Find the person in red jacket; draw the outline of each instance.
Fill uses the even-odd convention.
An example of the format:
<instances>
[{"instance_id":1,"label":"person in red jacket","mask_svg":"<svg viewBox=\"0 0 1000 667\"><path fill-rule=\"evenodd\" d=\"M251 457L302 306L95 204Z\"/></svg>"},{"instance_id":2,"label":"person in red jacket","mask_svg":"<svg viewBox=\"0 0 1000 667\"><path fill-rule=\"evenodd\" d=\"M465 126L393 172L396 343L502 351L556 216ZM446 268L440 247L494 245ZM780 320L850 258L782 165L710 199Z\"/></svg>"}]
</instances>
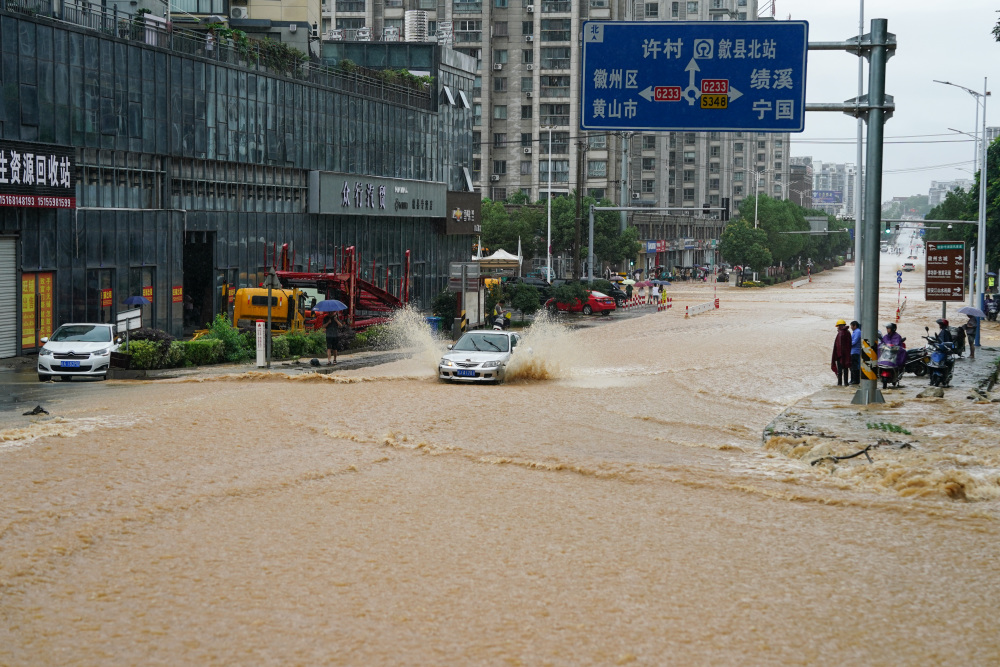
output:
<instances>
[{"instance_id":1,"label":"person in red jacket","mask_svg":"<svg viewBox=\"0 0 1000 667\"><path fill-rule=\"evenodd\" d=\"M844 319L841 319L836 322L837 333L833 349L831 365L831 369L837 376L838 380L837 382L838 386L849 384L849 374L851 363L851 334Z\"/></svg>"}]
</instances>

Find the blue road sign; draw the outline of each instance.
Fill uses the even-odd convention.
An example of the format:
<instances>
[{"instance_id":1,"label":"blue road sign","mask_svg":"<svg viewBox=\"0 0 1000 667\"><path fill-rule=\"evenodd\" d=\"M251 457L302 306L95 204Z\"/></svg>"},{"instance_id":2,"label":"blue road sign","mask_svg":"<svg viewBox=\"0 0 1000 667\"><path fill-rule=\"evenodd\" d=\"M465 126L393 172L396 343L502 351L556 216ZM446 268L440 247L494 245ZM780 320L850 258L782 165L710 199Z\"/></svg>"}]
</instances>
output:
<instances>
[{"instance_id":1,"label":"blue road sign","mask_svg":"<svg viewBox=\"0 0 1000 667\"><path fill-rule=\"evenodd\" d=\"M902 270L897 270L896 274L898 278L902 276Z\"/></svg>"},{"instance_id":2,"label":"blue road sign","mask_svg":"<svg viewBox=\"0 0 1000 667\"><path fill-rule=\"evenodd\" d=\"M808 23L792 21L649 22L589 21L583 23L581 106L580 122L582 130L694 130L800 132L804 127L806 71L808 44Z\"/></svg>"},{"instance_id":3,"label":"blue road sign","mask_svg":"<svg viewBox=\"0 0 1000 667\"><path fill-rule=\"evenodd\" d=\"M897 276L896 282L898 283L896 284L901 284L902 280L902 276Z\"/></svg>"},{"instance_id":4,"label":"blue road sign","mask_svg":"<svg viewBox=\"0 0 1000 667\"><path fill-rule=\"evenodd\" d=\"M926 235L925 234L925 229L921 228L919 231L919 235L922 236Z\"/></svg>"}]
</instances>

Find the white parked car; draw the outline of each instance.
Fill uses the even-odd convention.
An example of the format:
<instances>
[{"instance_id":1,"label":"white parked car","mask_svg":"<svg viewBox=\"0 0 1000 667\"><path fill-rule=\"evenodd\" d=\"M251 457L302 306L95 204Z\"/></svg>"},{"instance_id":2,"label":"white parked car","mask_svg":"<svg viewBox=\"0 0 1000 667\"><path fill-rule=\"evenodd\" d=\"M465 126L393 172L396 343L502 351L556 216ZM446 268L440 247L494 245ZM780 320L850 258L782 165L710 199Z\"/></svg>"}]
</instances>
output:
<instances>
[{"instance_id":1,"label":"white parked car","mask_svg":"<svg viewBox=\"0 0 1000 667\"><path fill-rule=\"evenodd\" d=\"M444 355L439 363L439 380L446 381L481 382L498 383L503 381L508 363L520 340L520 335L512 332L489 330L478 330L465 333L456 343L448 346L449 352Z\"/></svg>"},{"instance_id":2,"label":"white parked car","mask_svg":"<svg viewBox=\"0 0 1000 667\"><path fill-rule=\"evenodd\" d=\"M118 350L121 342L115 325L107 324L72 323L61 325L49 338L41 338L43 345L38 355L37 372L40 381L47 381L55 377L65 380L76 376L105 378L110 364L110 353Z\"/></svg>"}]
</instances>

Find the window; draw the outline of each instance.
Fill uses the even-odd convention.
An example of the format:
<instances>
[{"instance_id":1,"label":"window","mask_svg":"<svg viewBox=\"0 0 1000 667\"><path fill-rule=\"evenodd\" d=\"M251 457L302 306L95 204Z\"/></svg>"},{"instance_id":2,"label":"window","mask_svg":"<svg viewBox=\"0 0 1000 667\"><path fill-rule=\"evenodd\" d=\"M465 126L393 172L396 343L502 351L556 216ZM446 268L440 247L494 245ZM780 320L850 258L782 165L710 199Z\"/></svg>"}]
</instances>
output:
<instances>
[{"instance_id":1,"label":"window","mask_svg":"<svg viewBox=\"0 0 1000 667\"><path fill-rule=\"evenodd\" d=\"M720 207L720 195L714 194L709 196L709 202L710 206L715 207Z\"/></svg>"},{"instance_id":2,"label":"window","mask_svg":"<svg viewBox=\"0 0 1000 667\"><path fill-rule=\"evenodd\" d=\"M530 64L534 62L533 56L535 52L531 49L523 49L522 52L522 63L526 64Z\"/></svg>"},{"instance_id":3,"label":"window","mask_svg":"<svg viewBox=\"0 0 1000 667\"><path fill-rule=\"evenodd\" d=\"M454 22L454 38L456 43L476 43L482 41L482 20L459 20Z\"/></svg>"},{"instance_id":4,"label":"window","mask_svg":"<svg viewBox=\"0 0 1000 667\"><path fill-rule=\"evenodd\" d=\"M737 20L742 21L746 21L747 19L747 13L745 12L739 12L738 15Z\"/></svg>"},{"instance_id":5,"label":"window","mask_svg":"<svg viewBox=\"0 0 1000 667\"><path fill-rule=\"evenodd\" d=\"M481 13L482 9L482 4L480 0L454 0L453 5L453 9L454 13Z\"/></svg>"},{"instance_id":6,"label":"window","mask_svg":"<svg viewBox=\"0 0 1000 667\"><path fill-rule=\"evenodd\" d=\"M695 171L692 169L683 169L682 172L683 182L689 182L694 181L695 177Z\"/></svg>"},{"instance_id":7,"label":"window","mask_svg":"<svg viewBox=\"0 0 1000 667\"><path fill-rule=\"evenodd\" d=\"M777 173L773 175L773 180L776 181L781 181L782 179L782 175L781 173Z\"/></svg>"},{"instance_id":8,"label":"window","mask_svg":"<svg viewBox=\"0 0 1000 667\"><path fill-rule=\"evenodd\" d=\"M676 204L676 190L670 189L672 190L668 190L668 205L672 205Z\"/></svg>"},{"instance_id":9,"label":"window","mask_svg":"<svg viewBox=\"0 0 1000 667\"><path fill-rule=\"evenodd\" d=\"M494 92L507 92L507 77L493 77L493 88Z\"/></svg>"},{"instance_id":10,"label":"window","mask_svg":"<svg viewBox=\"0 0 1000 667\"><path fill-rule=\"evenodd\" d=\"M777 170L783 169L782 168L783 163L780 161L778 161L774 163L774 168Z\"/></svg>"},{"instance_id":11,"label":"window","mask_svg":"<svg viewBox=\"0 0 1000 667\"><path fill-rule=\"evenodd\" d=\"M745 172L739 171L741 172L735 172L733 176L734 183L735 182L740 182L744 181L744 178Z\"/></svg>"},{"instance_id":12,"label":"window","mask_svg":"<svg viewBox=\"0 0 1000 667\"><path fill-rule=\"evenodd\" d=\"M479 152L481 143L481 131L473 131L473 145L474 151Z\"/></svg>"},{"instance_id":13,"label":"window","mask_svg":"<svg viewBox=\"0 0 1000 667\"><path fill-rule=\"evenodd\" d=\"M757 162L762 164L765 160L765 156L766 157L764 153L758 153L757 156Z\"/></svg>"},{"instance_id":14,"label":"window","mask_svg":"<svg viewBox=\"0 0 1000 667\"><path fill-rule=\"evenodd\" d=\"M522 21L522 35L533 35L534 31L534 21Z\"/></svg>"},{"instance_id":15,"label":"window","mask_svg":"<svg viewBox=\"0 0 1000 667\"><path fill-rule=\"evenodd\" d=\"M521 105L521 119L531 119L533 116L533 108L530 104L528 105Z\"/></svg>"},{"instance_id":16,"label":"window","mask_svg":"<svg viewBox=\"0 0 1000 667\"><path fill-rule=\"evenodd\" d=\"M533 136L529 133L521 133L521 138L520 145L523 147L531 147L533 144Z\"/></svg>"},{"instance_id":17,"label":"window","mask_svg":"<svg viewBox=\"0 0 1000 667\"><path fill-rule=\"evenodd\" d=\"M775 151L774 154L774 158L777 159L781 159L783 156L783 152L781 151Z\"/></svg>"},{"instance_id":18,"label":"window","mask_svg":"<svg viewBox=\"0 0 1000 667\"><path fill-rule=\"evenodd\" d=\"M472 161L472 171L475 173L481 173L481 159L475 157Z\"/></svg>"},{"instance_id":19,"label":"window","mask_svg":"<svg viewBox=\"0 0 1000 667\"><path fill-rule=\"evenodd\" d=\"M507 120L507 105L493 105L493 119L498 120Z\"/></svg>"},{"instance_id":20,"label":"window","mask_svg":"<svg viewBox=\"0 0 1000 667\"><path fill-rule=\"evenodd\" d=\"M507 8L508 6L508 0L494 0L494 7L499 8Z\"/></svg>"},{"instance_id":21,"label":"window","mask_svg":"<svg viewBox=\"0 0 1000 667\"><path fill-rule=\"evenodd\" d=\"M365 18L338 18L336 22L336 29L355 30L365 27Z\"/></svg>"},{"instance_id":22,"label":"window","mask_svg":"<svg viewBox=\"0 0 1000 667\"><path fill-rule=\"evenodd\" d=\"M679 2L671 2L671 18L679 18Z\"/></svg>"},{"instance_id":23,"label":"window","mask_svg":"<svg viewBox=\"0 0 1000 667\"><path fill-rule=\"evenodd\" d=\"M569 41L571 38L571 19L568 18L564 19L541 19L541 42Z\"/></svg>"},{"instance_id":24,"label":"window","mask_svg":"<svg viewBox=\"0 0 1000 667\"><path fill-rule=\"evenodd\" d=\"M715 158L720 157L721 153L721 148L718 146L712 146L709 150L709 156Z\"/></svg>"},{"instance_id":25,"label":"window","mask_svg":"<svg viewBox=\"0 0 1000 667\"><path fill-rule=\"evenodd\" d=\"M520 174L525 175L530 175L532 172L532 161L520 161Z\"/></svg>"},{"instance_id":26,"label":"window","mask_svg":"<svg viewBox=\"0 0 1000 667\"><path fill-rule=\"evenodd\" d=\"M655 180L651 179L642 179L640 185L640 191L645 194L654 193L655 189Z\"/></svg>"},{"instance_id":27,"label":"window","mask_svg":"<svg viewBox=\"0 0 1000 667\"><path fill-rule=\"evenodd\" d=\"M780 196L782 192L782 186L778 185L774 185L773 188L773 193Z\"/></svg>"},{"instance_id":28,"label":"window","mask_svg":"<svg viewBox=\"0 0 1000 667\"><path fill-rule=\"evenodd\" d=\"M569 151L569 132L552 132L552 154L567 154ZM549 139L547 131L540 134L540 152L547 155Z\"/></svg>"},{"instance_id":29,"label":"window","mask_svg":"<svg viewBox=\"0 0 1000 667\"><path fill-rule=\"evenodd\" d=\"M507 143L507 133L493 133L493 146L498 148L505 147Z\"/></svg>"},{"instance_id":30,"label":"window","mask_svg":"<svg viewBox=\"0 0 1000 667\"><path fill-rule=\"evenodd\" d=\"M501 187L491 187L491 199L494 201L502 201L506 200L507 196L507 188Z\"/></svg>"},{"instance_id":31,"label":"window","mask_svg":"<svg viewBox=\"0 0 1000 667\"><path fill-rule=\"evenodd\" d=\"M499 175L505 175L507 172L507 164L505 160L493 160L493 173Z\"/></svg>"},{"instance_id":32,"label":"window","mask_svg":"<svg viewBox=\"0 0 1000 667\"><path fill-rule=\"evenodd\" d=\"M506 64L508 61L508 51L504 49L502 50L494 50L494 55L493 62L495 63Z\"/></svg>"},{"instance_id":33,"label":"window","mask_svg":"<svg viewBox=\"0 0 1000 667\"><path fill-rule=\"evenodd\" d=\"M709 173L716 174L720 173L720 164L717 162L711 162L709 165Z\"/></svg>"},{"instance_id":34,"label":"window","mask_svg":"<svg viewBox=\"0 0 1000 667\"><path fill-rule=\"evenodd\" d=\"M482 105L478 103L473 104L474 125L481 125L482 109Z\"/></svg>"},{"instance_id":35,"label":"window","mask_svg":"<svg viewBox=\"0 0 1000 667\"><path fill-rule=\"evenodd\" d=\"M644 135L642 138L642 150L655 150L656 146L656 137L652 135Z\"/></svg>"},{"instance_id":36,"label":"window","mask_svg":"<svg viewBox=\"0 0 1000 667\"><path fill-rule=\"evenodd\" d=\"M607 175L607 160L588 160L587 167L587 174L589 178L605 178Z\"/></svg>"},{"instance_id":37,"label":"window","mask_svg":"<svg viewBox=\"0 0 1000 667\"><path fill-rule=\"evenodd\" d=\"M596 200L599 201L604 199L606 194L605 188L588 188L587 191L588 196L592 197ZM596 1L604 1L602 0L591 0L592 3Z\"/></svg>"},{"instance_id":38,"label":"window","mask_svg":"<svg viewBox=\"0 0 1000 667\"><path fill-rule=\"evenodd\" d=\"M494 21L493 24L493 36L498 37L505 37L509 36L508 25L508 21ZM495 0L496 3L502 1L506 2L506 0Z\"/></svg>"},{"instance_id":39,"label":"window","mask_svg":"<svg viewBox=\"0 0 1000 667\"><path fill-rule=\"evenodd\" d=\"M658 3L645 3L645 18L657 18L659 15L659 7Z\"/></svg>"},{"instance_id":40,"label":"window","mask_svg":"<svg viewBox=\"0 0 1000 667\"><path fill-rule=\"evenodd\" d=\"M683 199L686 201L693 200L695 196L695 188L683 188Z\"/></svg>"},{"instance_id":41,"label":"window","mask_svg":"<svg viewBox=\"0 0 1000 667\"><path fill-rule=\"evenodd\" d=\"M569 125L570 104L540 104L540 121L541 125L549 125L558 126Z\"/></svg>"},{"instance_id":42,"label":"window","mask_svg":"<svg viewBox=\"0 0 1000 667\"><path fill-rule=\"evenodd\" d=\"M553 182L569 183L569 160L551 160L552 173L551 180L549 177L549 161L545 160L538 163L539 167L540 181L544 183Z\"/></svg>"},{"instance_id":43,"label":"window","mask_svg":"<svg viewBox=\"0 0 1000 667\"><path fill-rule=\"evenodd\" d=\"M713 141L717 141L721 140L721 133L717 131L713 131L709 133L709 139Z\"/></svg>"},{"instance_id":44,"label":"window","mask_svg":"<svg viewBox=\"0 0 1000 667\"><path fill-rule=\"evenodd\" d=\"M528 92L533 90L533 78L529 76L521 77L520 82L520 90L523 92Z\"/></svg>"},{"instance_id":45,"label":"window","mask_svg":"<svg viewBox=\"0 0 1000 667\"><path fill-rule=\"evenodd\" d=\"M607 135L600 134L598 135L590 135L588 138L589 144L589 148L594 149L607 149Z\"/></svg>"},{"instance_id":46,"label":"window","mask_svg":"<svg viewBox=\"0 0 1000 667\"><path fill-rule=\"evenodd\" d=\"M779 139L778 139L774 141L775 148L776 147L782 147L783 145L783 141Z\"/></svg>"},{"instance_id":47,"label":"window","mask_svg":"<svg viewBox=\"0 0 1000 667\"><path fill-rule=\"evenodd\" d=\"M541 67L548 69L570 69L570 47L543 47L541 50Z\"/></svg>"},{"instance_id":48,"label":"window","mask_svg":"<svg viewBox=\"0 0 1000 667\"><path fill-rule=\"evenodd\" d=\"M709 189L714 190L718 190L720 186L720 178L710 178L709 181Z\"/></svg>"},{"instance_id":49,"label":"window","mask_svg":"<svg viewBox=\"0 0 1000 667\"><path fill-rule=\"evenodd\" d=\"M473 97L481 97L482 77L477 75L474 79L473 90Z\"/></svg>"},{"instance_id":50,"label":"window","mask_svg":"<svg viewBox=\"0 0 1000 667\"><path fill-rule=\"evenodd\" d=\"M668 172L668 186L672 187L676 186L676 173L673 169Z\"/></svg>"},{"instance_id":51,"label":"window","mask_svg":"<svg viewBox=\"0 0 1000 667\"><path fill-rule=\"evenodd\" d=\"M683 151L683 160L685 164L693 164L695 161L695 151Z\"/></svg>"},{"instance_id":52,"label":"window","mask_svg":"<svg viewBox=\"0 0 1000 667\"><path fill-rule=\"evenodd\" d=\"M735 185L733 189L733 192L734 196L739 196L743 195L744 190L742 185ZM736 202L736 206L738 209L739 202Z\"/></svg>"},{"instance_id":53,"label":"window","mask_svg":"<svg viewBox=\"0 0 1000 667\"><path fill-rule=\"evenodd\" d=\"M758 141L757 144L757 148L760 149L765 149L766 147L766 142L764 141Z\"/></svg>"},{"instance_id":54,"label":"window","mask_svg":"<svg viewBox=\"0 0 1000 667\"><path fill-rule=\"evenodd\" d=\"M689 15L698 13L698 1L687 1L686 6L687 14Z\"/></svg>"},{"instance_id":55,"label":"window","mask_svg":"<svg viewBox=\"0 0 1000 667\"><path fill-rule=\"evenodd\" d=\"M529 188L520 188L520 193L524 196L526 200L530 202L531 200L531 189Z\"/></svg>"},{"instance_id":56,"label":"window","mask_svg":"<svg viewBox=\"0 0 1000 667\"><path fill-rule=\"evenodd\" d=\"M566 75L540 75L540 92L543 97L569 97L570 89L570 76Z\"/></svg>"},{"instance_id":57,"label":"window","mask_svg":"<svg viewBox=\"0 0 1000 667\"><path fill-rule=\"evenodd\" d=\"M744 148L744 146L743 142L735 142L734 145L734 151L737 152L743 152Z\"/></svg>"},{"instance_id":58,"label":"window","mask_svg":"<svg viewBox=\"0 0 1000 667\"><path fill-rule=\"evenodd\" d=\"M641 167L643 171L651 171L655 170L655 166L656 160L652 157L643 157L641 160Z\"/></svg>"},{"instance_id":59,"label":"window","mask_svg":"<svg viewBox=\"0 0 1000 667\"><path fill-rule=\"evenodd\" d=\"M693 133L685 133L684 138L684 145L694 145L696 142L696 135Z\"/></svg>"}]
</instances>

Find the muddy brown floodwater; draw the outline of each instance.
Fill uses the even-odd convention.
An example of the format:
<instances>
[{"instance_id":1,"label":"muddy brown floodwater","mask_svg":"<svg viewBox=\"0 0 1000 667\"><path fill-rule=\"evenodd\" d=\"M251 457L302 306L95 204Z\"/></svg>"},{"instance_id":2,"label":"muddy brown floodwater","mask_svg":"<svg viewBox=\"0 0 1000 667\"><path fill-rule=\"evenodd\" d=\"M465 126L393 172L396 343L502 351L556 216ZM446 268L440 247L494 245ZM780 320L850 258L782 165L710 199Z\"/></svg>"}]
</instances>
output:
<instances>
[{"instance_id":1,"label":"muddy brown floodwater","mask_svg":"<svg viewBox=\"0 0 1000 667\"><path fill-rule=\"evenodd\" d=\"M804 289L719 290L722 309L684 320L682 307L711 299L711 285L675 286L673 312L610 321L581 331L547 323L528 333L516 379L500 387L440 385L433 376L441 345L414 333L415 355L405 361L323 377L241 375L137 384L119 405L102 405L84 396L60 404L61 414L0 432L0 664L338 664L353 665L512 664L998 664L1000 589L998 501L986 493L978 502L954 500L945 493L906 494L865 477L837 477L761 445L761 430L789 404L833 382L829 361L836 318L851 319L852 267L820 274ZM913 337L940 309L922 302L918 275L903 289L910 301L900 332ZM996 406L967 447L997 448ZM896 311L891 260L884 264L883 318Z\"/></svg>"}]
</instances>

